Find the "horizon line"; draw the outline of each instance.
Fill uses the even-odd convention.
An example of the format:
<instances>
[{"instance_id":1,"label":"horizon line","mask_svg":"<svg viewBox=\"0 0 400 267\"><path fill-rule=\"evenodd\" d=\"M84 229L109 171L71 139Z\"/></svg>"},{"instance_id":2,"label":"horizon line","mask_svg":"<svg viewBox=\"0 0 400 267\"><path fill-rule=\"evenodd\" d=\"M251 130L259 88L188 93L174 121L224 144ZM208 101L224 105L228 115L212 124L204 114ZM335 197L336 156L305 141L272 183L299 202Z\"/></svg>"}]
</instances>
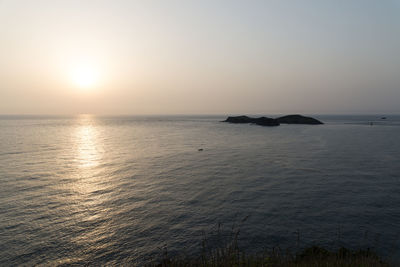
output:
<instances>
[{"instance_id":1,"label":"horizon line","mask_svg":"<svg viewBox=\"0 0 400 267\"><path fill-rule=\"evenodd\" d=\"M137 114L129 113L119 113L121 114L113 113L106 114L92 113L61 113L57 114L39 113L8 113L0 114L1 117L10 116L37 116L60 117L66 117L87 115L96 116L122 116L120 117L127 116L216 116L239 115L292 115L296 114L329 116L327 115L337 116L344 115L342 116L361 115L367 115L371 116L375 115L379 116L388 115L400 116L400 112L396 113L384 112L375 112L365 113L361 112L337 113L327 113L289 112L281 113L283 112L273 112L269 113L267 112L263 113L255 112L254 113L248 112L236 113L232 113L226 112L228 113L162 113L141 113Z\"/></svg>"}]
</instances>

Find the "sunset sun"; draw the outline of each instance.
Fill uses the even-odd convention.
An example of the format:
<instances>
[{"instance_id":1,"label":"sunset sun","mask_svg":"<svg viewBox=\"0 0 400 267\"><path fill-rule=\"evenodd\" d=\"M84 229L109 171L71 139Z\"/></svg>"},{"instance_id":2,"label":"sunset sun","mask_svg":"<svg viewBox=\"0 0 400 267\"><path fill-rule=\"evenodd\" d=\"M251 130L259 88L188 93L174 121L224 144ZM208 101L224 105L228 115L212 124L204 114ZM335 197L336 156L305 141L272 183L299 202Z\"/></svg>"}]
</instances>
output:
<instances>
[{"instance_id":1,"label":"sunset sun","mask_svg":"<svg viewBox=\"0 0 400 267\"><path fill-rule=\"evenodd\" d=\"M98 71L94 68L90 66L80 66L73 69L71 75L72 80L75 86L76 86L81 89L85 89L85 90L94 88L98 83L99 76Z\"/></svg>"}]
</instances>

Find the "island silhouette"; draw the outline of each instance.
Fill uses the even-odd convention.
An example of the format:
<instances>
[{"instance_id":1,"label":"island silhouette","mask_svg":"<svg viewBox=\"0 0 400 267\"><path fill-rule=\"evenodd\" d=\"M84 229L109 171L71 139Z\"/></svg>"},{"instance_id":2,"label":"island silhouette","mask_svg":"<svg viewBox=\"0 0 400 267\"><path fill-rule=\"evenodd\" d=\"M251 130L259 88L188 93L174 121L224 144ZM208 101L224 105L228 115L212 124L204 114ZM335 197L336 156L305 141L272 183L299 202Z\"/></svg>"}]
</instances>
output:
<instances>
[{"instance_id":1,"label":"island silhouette","mask_svg":"<svg viewBox=\"0 0 400 267\"><path fill-rule=\"evenodd\" d=\"M312 117L307 117L302 115L296 114L292 115L288 115L276 118L261 117L255 118L249 117L244 115L240 116L230 116L225 120L222 122L226 122L240 124L250 123L263 126L278 126L281 124L301 124L316 125L320 125L324 123Z\"/></svg>"}]
</instances>

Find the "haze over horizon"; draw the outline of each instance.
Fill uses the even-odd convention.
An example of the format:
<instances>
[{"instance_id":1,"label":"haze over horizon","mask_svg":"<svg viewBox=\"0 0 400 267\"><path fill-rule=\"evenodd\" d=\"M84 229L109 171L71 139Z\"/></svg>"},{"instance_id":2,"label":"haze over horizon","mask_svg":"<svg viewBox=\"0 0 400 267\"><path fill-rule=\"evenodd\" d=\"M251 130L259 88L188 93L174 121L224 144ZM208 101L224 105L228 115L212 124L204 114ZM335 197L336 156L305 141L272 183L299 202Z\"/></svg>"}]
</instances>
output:
<instances>
[{"instance_id":1,"label":"haze over horizon","mask_svg":"<svg viewBox=\"0 0 400 267\"><path fill-rule=\"evenodd\" d=\"M0 0L0 114L76 114L81 113L104 114L264 114L291 113L318 114L344 114L353 113L400 114L400 0L375 1L371 0L330 1L326 0L276 1L83 1L40 1Z\"/></svg>"}]
</instances>

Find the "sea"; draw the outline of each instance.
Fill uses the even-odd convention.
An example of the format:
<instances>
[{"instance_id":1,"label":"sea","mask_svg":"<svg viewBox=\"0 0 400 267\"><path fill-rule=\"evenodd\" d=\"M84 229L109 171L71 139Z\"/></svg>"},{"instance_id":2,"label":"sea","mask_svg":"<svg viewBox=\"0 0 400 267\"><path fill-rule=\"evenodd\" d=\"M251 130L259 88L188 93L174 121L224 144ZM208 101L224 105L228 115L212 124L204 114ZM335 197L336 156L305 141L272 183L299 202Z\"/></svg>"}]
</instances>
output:
<instances>
[{"instance_id":1,"label":"sea","mask_svg":"<svg viewBox=\"0 0 400 267\"><path fill-rule=\"evenodd\" d=\"M386 258L400 259L400 115L373 115L312 115L325 125L283 125L276 127L224 123L225 116L99 116L89 115L67 116L0 116L0 266L125 265L142 265L156 260L163 255L195 257L200 254L205 240L211 246L221 242L228 242L233 233L238 234L238 247L248 254L275 248L294 250L313 245L335 248L342 246L350 248L373 248Z\"/></svg>"}]
</instances>

